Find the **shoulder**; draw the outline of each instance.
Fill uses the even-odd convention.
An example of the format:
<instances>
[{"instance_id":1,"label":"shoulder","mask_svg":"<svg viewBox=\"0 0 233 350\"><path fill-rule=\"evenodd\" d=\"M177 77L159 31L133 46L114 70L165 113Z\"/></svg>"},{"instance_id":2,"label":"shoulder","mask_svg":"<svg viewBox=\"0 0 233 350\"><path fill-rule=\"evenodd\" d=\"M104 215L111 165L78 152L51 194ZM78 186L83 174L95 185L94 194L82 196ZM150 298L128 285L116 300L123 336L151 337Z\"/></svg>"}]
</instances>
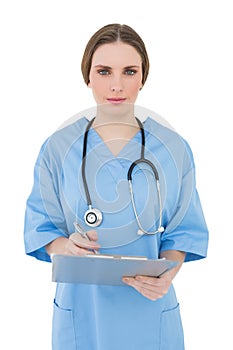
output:
<instances>
[{"instance_id":1,"label":"shoulder","mask_svg":"<svg viewBox=\"0 0 233 350\"><path fill-rule=\"evenodd\" d=\"M83 117L80 119L76 120L73 122L68 124L64 124L50 136L48 140L51 142L59 142L65 141L70 143L77 139L84 134L85 129L88 123L89 122L87 118Z\"/></svg>"},{"instance_id":2,"label":"shoulder","mask_svg":"<svg viewBox=\"0 0 233 350\"><path fill-rule=\"evenodd\" d=\"M40 158L47 159L56 159L63 158L73 145L81 145L83 141L83 136L87 125L89 121L87 118L83 117L83 118L76 120L73 122L62 126L46 139L41 148L40 153Z\"/></svg>"},{"instance_id":3,"label":"shoulder","mask_svg":"<svg viewBox=\"0 0 233 350\"><path fill-rule=\"evenodd\" d=\"M162 119L162 117L155 115L154 117L150 117L150 115L144 122L144 126L145 130L149 132L151 134L156 137L168 139L166 138L182 138L180 134L164 119Z\"/></svg>"},{"instance_id":4,"label":"shoulder","mask_svg":"<svg viewBox=\"0 0 233 350\"><path fill-rule=\"evenodd\" d=\"M189 163L189 166L193 167L194 163L192 150L187 140L183 137L167 122L160 117L157 118L159 120L149 117L145 120L144 125L145 130L148 134L148 143L153 144L155 141L158 146L158 143L163 147L176 159L180 159L180 161L182 157L184 163Z\"/></svg>"}]
</instances>

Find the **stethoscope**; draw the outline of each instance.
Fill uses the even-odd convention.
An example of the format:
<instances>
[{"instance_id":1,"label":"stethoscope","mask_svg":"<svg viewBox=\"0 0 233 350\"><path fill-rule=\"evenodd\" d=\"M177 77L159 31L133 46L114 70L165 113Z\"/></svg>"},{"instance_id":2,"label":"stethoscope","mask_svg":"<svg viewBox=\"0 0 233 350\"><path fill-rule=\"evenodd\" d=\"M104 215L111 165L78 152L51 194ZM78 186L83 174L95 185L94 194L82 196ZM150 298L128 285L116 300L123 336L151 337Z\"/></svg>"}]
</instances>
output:
<instances>
[{"instance_id":1,"label":"stethoscope","mask_svg":"<svg viewBox=\"0 0 233 350\"><path fill-rule=\"evenodd\" d=\"M161 197L159 177L157 169L151 161L145 158L144 152L145 148L145 133L144 128L140 120L136 118L138 124L141 132L141 157L133 162L129 168L127 175L128 182L132 205L135 217L139 228L138 233L139 235L148 234L152 234L161 233L164 231L164 227L162 225L162 202ZM141 163L145 163L149 165L153 172L155 179L157 190L158 199L159 205L159 219L158 228L153 231L147 231L142 227L136 208L133 191L132 180L132 172L136 165ZM85 212L84 216L84 220L87 225L93 228L99 226L102 222L103 216L100 210L92 207L92 203L88 187L85 170L86 168L86 158L87 148L88 134L91 127L95 119L94 117L88 124L85 131L84 136L83 144L82 167L82 176L84 187L87 203L89 209Z\"/></svg>"}]
</instances>

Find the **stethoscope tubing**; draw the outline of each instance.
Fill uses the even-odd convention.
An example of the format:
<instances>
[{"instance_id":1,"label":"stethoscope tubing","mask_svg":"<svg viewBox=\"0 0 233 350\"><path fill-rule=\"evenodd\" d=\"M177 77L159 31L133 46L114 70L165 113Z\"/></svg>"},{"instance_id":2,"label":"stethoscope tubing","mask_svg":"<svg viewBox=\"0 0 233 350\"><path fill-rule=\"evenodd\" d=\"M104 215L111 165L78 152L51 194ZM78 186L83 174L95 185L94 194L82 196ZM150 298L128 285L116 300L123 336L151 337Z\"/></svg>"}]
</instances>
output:
<instances>
[{"instance_id":1,"label":"stethoscope tubing","mask_svg":"<svg viewBox=\"0 0 233 350\"><path fill-rule=\"evenodd\" d=\"M159 179L159 175L157 170L154 164L148 159L146 159L144 154L145 148L145 133L144 128L140 120L136 117L141 133L141 157L133 162L130 166L128 170L127 176L131 198L132 205L136 220L139 227L139 234L153 234L164 231L162 224L162 203L161 196ZM153 231L146 231L142 226L139 219L136 208L133 191L132 180L132 174L135 167L141 163L145 163L149 165L153 172L155 178L159 203L159 225L157 230ZM84 219L87 224L92 227L95 227L100 225L102 221L102 214L100 210L92 207L92 203L86 177L86 162L87 148L88 134L91 127L95 119L95 116L88 124L85 131L84 136L83 144L82 167L82 176L85 193L88 207L89 208L84 215ZM97 218L93 222L89 222L87 218L88 214L92 218Z\"/></svg>"}]
</instances>

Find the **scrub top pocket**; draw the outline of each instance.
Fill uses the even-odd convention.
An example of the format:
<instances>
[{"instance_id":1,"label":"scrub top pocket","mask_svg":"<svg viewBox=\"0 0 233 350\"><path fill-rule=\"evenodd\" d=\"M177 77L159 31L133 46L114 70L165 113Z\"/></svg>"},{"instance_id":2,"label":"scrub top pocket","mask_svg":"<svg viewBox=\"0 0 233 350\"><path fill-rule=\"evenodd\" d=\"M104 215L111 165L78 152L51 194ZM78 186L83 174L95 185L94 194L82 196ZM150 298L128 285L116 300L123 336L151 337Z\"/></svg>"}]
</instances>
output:
<instances>
[{"instance_id":1,"label":"scrub top pocket","mask_svg":"<svg viewBox=\"0 0 233 350\"><path fill-rule=\"evenodd\" d=\"M77 349L76 345L75 332L74 325L73 314L72 310L60 308L54 300L53 319L52 342L52 349L55 350L75 350Z\"/></svg>"},{"instance_id":2,"label":"scrub top pocket","mask_svg":"<svg viewBox=\"0 0 233 350\"><path fill-rule=\"evenodd\" d=\"M160 344L160 350L184 350L184 344L183 331L180 314L179 304L178 304L173 308L168 310L164 310L161 315L161 323Z\"/></svg>"}]
</instances>

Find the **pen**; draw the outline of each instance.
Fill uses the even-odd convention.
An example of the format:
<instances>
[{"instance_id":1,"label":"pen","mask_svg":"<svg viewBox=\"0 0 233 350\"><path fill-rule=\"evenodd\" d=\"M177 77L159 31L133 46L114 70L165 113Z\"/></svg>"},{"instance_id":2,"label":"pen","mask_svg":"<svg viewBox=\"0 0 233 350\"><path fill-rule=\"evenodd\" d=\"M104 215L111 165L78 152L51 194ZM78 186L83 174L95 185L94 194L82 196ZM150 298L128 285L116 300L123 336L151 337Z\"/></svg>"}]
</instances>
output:
<instances>
[{"instance_id":1,"label":"pen","mask_svg":"<svg viewBox=\"0 0 233 350\"><path fill-rule=\"evenodd\" d=\"M79 233L80 233L81 236L86 239L90 241L89 237L88 236L81 226L76 222L73 223L73 224L75 228L75 230ZM92 249L95 254L98 254L98 251L93 249Z\"/></svg>"}]
</instances>

